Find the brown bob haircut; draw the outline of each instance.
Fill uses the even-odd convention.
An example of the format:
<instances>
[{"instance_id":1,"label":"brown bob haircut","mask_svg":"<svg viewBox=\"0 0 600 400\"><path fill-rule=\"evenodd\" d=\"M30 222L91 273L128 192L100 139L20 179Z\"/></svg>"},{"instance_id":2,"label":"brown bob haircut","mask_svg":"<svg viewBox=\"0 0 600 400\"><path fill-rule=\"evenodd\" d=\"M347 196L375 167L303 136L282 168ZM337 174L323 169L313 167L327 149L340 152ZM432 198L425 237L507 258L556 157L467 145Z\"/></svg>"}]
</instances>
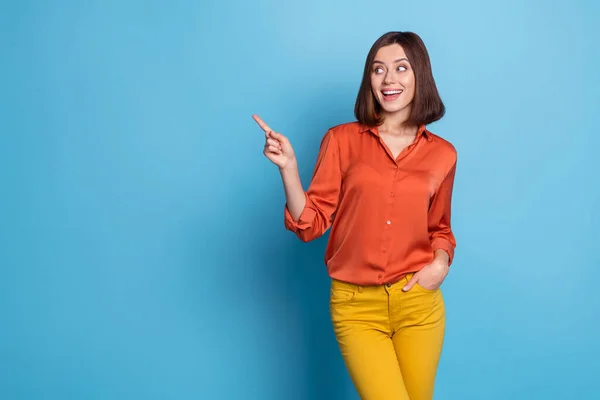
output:
<instances>
[{"instance_id":1,"label":"brown bob haircut","mask_svg":"<svg viewBox=\"0 0 600 400\"><path fill-rule=\"evenodd\" d=\"M374 59L379 49L385 46L396 44L400 45L405 52L415 75L415 93L412 105L412 110L407 123L413 125L429 124L442 118L445 113L445 107L439 95L433 76L428 52L421 38L413 32L388 32L382 36L374 43L369 52L366 61L362 80L356 101L354 113L359 122L369 126L380 126L383 122L383 118L380 114L381 108L372 92L371 81L371 71Z\"/></svg>"}]
</instances>

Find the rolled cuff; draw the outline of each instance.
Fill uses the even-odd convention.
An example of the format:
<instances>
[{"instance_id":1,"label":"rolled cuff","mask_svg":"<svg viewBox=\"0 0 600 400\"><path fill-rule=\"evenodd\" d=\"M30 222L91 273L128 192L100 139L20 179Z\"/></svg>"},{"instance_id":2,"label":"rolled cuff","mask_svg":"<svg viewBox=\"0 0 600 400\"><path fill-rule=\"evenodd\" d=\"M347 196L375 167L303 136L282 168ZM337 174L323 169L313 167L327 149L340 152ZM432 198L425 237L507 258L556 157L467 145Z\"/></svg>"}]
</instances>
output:
<instances>
[{"instance_id":1,"label":"rolled cuff","mask_svg":"<svg viewBox=\"0 0 600 400\"><path fill-rule=\"evenodd\" d=\"M435 252L435 250L439 249L443 250L448 254L449 258L449 265L451 265L454 257L454 251L455 247L453 246L451 242L443 238L435 238L431 243L432 250Z\"/></svg>"},{"instance_id":2,"label":"rolled cuff","mask_svg":"<svg viewBox=\"0 0 600 400\"><path fill-rule=\"evenodd\" d=\"M306 199L306 204L297 222L292 217L286 204L284 208L284 221L286 229L296 233L300 231L308 229L312 227L316 216L316 212L313 207L308 207L311 203L307 195L305 193Z\"/></svg>"}]
</instances>

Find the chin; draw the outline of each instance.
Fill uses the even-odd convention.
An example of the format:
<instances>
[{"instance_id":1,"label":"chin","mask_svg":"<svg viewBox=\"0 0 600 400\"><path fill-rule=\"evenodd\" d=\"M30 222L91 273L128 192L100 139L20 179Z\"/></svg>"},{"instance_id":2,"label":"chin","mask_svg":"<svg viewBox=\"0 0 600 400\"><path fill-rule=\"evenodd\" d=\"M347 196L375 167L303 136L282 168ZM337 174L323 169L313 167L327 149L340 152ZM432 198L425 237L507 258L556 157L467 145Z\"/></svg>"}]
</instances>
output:
<instances>
[{"instance_id":1,"label":"chin","mask_svg":"<svg viewBox=\"0 0 600 400\"><path fill-rule=\"evenodd\" d=\"M394 114L396 113L405 111L409 105L407 104L408 105L404 105L390 106L392 105L381 106L381 110L386 113L389 114Z\"/></svg>"}]
</instances>

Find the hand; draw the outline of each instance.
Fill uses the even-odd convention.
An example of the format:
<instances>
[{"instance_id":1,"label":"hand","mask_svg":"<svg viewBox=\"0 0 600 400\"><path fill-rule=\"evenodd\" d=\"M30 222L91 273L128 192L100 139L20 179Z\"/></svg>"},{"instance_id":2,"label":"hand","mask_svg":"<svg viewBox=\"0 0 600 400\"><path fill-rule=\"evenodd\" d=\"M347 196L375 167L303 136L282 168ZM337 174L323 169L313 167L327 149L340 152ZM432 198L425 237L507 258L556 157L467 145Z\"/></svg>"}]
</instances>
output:
<instances>
[{"instance_id":1,"label":"hand","mask_svg":"<svg viewBox=\"0 0 600 400\"><path fill-rule=\"evenodd\" d=\"M417 283L426 290L435 290L440 287L447 275L449 269L448 262L442 259L435 258L432 262L424 267L419 271L415 273L409 282L403 287L403 291L408 291Z\"/></svg>"},{"instance_id":2,"label":"hand","mask_svg":"<svg viewBox=\"0 0 600 400\"><path fill-rule=\"evenodd\" d=\"M295 165L296 161L293 149L288 139L283 135L274 131L261 119L257 115L253 115L253 118L263 130L265 133L266 140L263 153L267 158L281 169L283 169Z\"/></svg>"}]
</instances>

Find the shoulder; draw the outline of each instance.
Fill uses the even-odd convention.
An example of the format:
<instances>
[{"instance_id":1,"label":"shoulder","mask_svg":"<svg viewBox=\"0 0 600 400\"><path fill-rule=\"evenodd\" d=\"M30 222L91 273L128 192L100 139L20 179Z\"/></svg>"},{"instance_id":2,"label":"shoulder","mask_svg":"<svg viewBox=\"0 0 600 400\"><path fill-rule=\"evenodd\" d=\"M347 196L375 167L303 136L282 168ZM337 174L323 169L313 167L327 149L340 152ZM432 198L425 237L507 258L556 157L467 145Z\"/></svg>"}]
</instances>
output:
<instances>
[{"instance_id":1,"label":"shoulder","mask_svg":"<svg viewBox=\"0 0 600 400\"><path fill-rule=\"evenodd\" d=\"M337 137L342 137L348 135L359 133L363 127L359 122L355 121L353 122L347 122L332 126L328 129L327 134L333 135Z\"/></svg>"},{"instance_id":2,"label":"shoulder","mask_svg":"<svg viewBox=\"0 0 600 400\"><path fill-rule=\"evenodd\" d=\"M322 137L321 140L321 148L331 148L332 145L338 148L344 148L349 142L349 138L355 137L361 129L361 125L357 122L348 122L342 123L329 127Z\"/></svg>"},{"instance_id":3,"label":"shoulder","mask_svg":"<svg viewBox=\"0 0 600 400\"><path fill-rule=\"evenodd\" d=\"M446 157L450 160L455 163L456 162L458 153L456 147L449 141L438 135L434 133L429 130L427 131L431 138L431 144L435 147L436 151L441 153L445 157Z\"/></svg>"},{"instance_id":4,"label":"shoulder","mask_svg":"<svg viewBox=\"0 0 600 400\"><path fill-rule=\"evenodd\" d=\"M323 138L323 140L331 140L335 141L338 145L344 148L354 142L360 137L359 133L365 130L363 125L358 122L354 121L355 122L347 122L332 126L328 129Z\"/></svg>"}]
</instances>

